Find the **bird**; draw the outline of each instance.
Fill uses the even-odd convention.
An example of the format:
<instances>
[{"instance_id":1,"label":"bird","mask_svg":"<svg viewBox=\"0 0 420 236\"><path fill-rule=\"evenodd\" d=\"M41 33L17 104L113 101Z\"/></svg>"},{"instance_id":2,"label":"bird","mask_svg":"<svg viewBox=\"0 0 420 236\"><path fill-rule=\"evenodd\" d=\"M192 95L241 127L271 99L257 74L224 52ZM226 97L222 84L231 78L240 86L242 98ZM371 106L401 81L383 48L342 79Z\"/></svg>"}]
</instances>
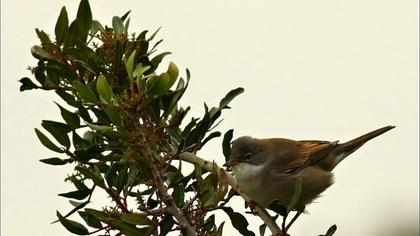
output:
<instances>
[{"instance_id":1,"label":"bird","mask_svg":"<svg viewBox=\"0 0 420 236\"><path fill-rule=\"evenodd\" d=\"M232 142L229 160L223 165L231 169L235 178L240 191L244 193L256 203L265 208L269 208L271 203L275 202L286 207L290 203L295 192L296 181L300 180L301 186L301 191L300 196L292 210L297 211L297 216L305 210L305 206L309 204L319 197L322 192L323 192L334 183L332 170L343 160L370 140L396 127L394 126L385 126L344 143L340 143L336 141L303 140L299 141L283 138L275 138L259 139L248 136L243 136L238 138Z\"/></svg>"}]
</instances>

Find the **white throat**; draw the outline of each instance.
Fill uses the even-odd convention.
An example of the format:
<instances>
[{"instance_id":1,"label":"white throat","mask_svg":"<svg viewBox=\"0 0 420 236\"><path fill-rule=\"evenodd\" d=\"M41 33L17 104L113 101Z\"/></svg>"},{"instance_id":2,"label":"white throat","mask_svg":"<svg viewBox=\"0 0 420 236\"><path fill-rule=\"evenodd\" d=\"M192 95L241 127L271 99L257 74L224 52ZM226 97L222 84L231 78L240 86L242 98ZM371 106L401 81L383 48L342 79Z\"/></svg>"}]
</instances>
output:
<instances>
[{"instance_id":1,"label":"white throat","mask_svg":"<svg viewBox=\"0 0 420 236\"><path fill-rule=\"evenodd\" d=\"M255 181L255 177L261 172L264 167L264 165L258 165L260 166L253 165L246 163L242 162L233 166L232 169L235 176L235 178L239 184L244 183L250 181Z\"/></svg>"}]
</instances>

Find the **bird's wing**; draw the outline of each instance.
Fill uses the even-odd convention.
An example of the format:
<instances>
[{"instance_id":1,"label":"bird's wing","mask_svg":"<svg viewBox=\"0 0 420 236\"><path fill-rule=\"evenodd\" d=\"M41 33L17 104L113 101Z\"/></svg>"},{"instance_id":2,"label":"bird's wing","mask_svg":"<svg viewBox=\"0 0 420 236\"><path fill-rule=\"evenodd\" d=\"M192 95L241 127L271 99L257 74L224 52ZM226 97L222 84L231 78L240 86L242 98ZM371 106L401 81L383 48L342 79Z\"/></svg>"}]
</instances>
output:
<instances>
[{"instance_id":1,"label":"bird's wing","mask_svg":"<svg viewBox=\"0 0 420 236\"><path fill-rule=\"evenodd\" d=\"M325 157L337 145L338 141L334 142L309 140L304 140L302 141L297 141L296 149L295 150L280 154L285 156L281 159L288 161L282 163L281 167L282 168L278 170L283 174L293 174L314 163L315 163Z\"/></svg>"}]
</instances>

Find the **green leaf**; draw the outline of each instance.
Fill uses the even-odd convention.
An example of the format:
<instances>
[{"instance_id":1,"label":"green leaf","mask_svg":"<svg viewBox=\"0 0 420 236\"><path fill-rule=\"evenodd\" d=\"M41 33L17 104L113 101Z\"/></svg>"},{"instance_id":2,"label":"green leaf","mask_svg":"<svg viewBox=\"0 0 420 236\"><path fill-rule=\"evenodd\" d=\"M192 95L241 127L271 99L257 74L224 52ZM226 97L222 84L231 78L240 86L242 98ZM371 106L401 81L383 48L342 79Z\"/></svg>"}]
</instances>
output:
<instances>
[{"instance_id":1,"label":"green leaf","mask_svg":"<svg viewBox=\"0 0 420 236\"><path fill-rule=\"evenodd\" d=\"M55 92L69 105L74 107L79 108L80 104L79 102L75 100L75 97L71 94L64 91L60 91L56 90Z\"/></svg>"},{"instance_id":2,"label":"green leaf","mask_svg":"<svg viewBox=\"0 0 420 236\"><path fill-rule=\"evenodd\" d=\"M55 34L57 43L60 45L63 43L65 36L67 32L69 23L68 18L67 12L65 7L63 6L60 12L60 14L56 23L55 28Z\"/></svg>"},{"instance_id":3,"label":"green leaf","mask_svg":"<svg viewBox=\"0 0 420 236\"><path fill-rule=\"evenodd\" d=\"M101 32L105 30L101 23L99 21L95 20L92 21L92 26L90 32L92 32L90 33L94 35L98 32Z\"/></svg>"},{"instance_id":4,"label":"green leaf","mask_svg":"<svg viewBox=\"0 0 420 236\"><path fill-rule=\"evenodd\" d=\"M124 22L126 18L127 18L131 11L130 9L129 11L127 11L122 17L121 15L121 20Z\"/></svg>"},{"instance_id":5,"label":"green leaf","mask_svg":"<svg viewBox=\"0 0 420 236\"><path fill-rule=\"evenodd\" d=\"M300 198L302 190L302 180L303 179L299 178L295 181L294 192L292 199L288 205L287 207L287 211L289 212L294 209L295 209L296 205L298 202Z\"/></svg>"},{"instance_id":6,"label":"green leaf","mask_svg":"<svg viewBox=\"0 0 420 236\"><path fill-rule=\"evenodd\" d=\"M36 67L34 72L35 78L41 85L44 85L46 79L45 70L45 65L44 61L39 61L38 64L38 66Z\"/></svg>"},{"instance_id":7,"label":"green leaf","mask_svg":"<svg viewBox=\"0 0 420 236\"><path fill-rule=\"evenodd\" d=\"M150 62L152 63L152 67L151 70L152 72L156 70L158 66L162 61L164 57L172 53L168 52L164 52L160 54L159 54L153 58Z\"/></svg>"},{"instance_id":8,"label":"green leaf","mask_svg":"<svg viewBox=\"0 0 420 236\"><path fill-rule=\"evenodd\" d=\"M112 107L108 107L106 110L106 112L108 116L114 125L119 126L120 126L122 121L121 118L120 113L116 109Z\"/></svg>"},{"instance_id":9,"label":"green leaf","mask_svg":"<svg viewBox=\"0 0 420 236\"><path fill-rule=\"evenodd\" d=\"M230 149L230 145L233 135L233 129L229 129L225 134L223 138L222 146L223 148L223 152L225 159L226 162L230 160L230 154L231 150Z\"/></svg>"},{"instance_id":10,"label":"green leaf","mask_svg":"<svg viewBox=\"0 0 420 236\"><path fill-rule=\"evenodd\" d=\"M153 76L148 79L146 83L147 90L146 91L148 95L153 95L157 96L162 94L168 91L170 83L170 77L168 73L162 73L161 75L157 76Z\"/></svg>"},{"instance_id":11,"label":"green leaf","mask_svg":"<svg viewBox=\"0 0 420 236\"><path fill-rule=\"evenodd\" d=\"M48 35L48 33L47 35L44 31L37 29L35 29L37 35L40 40L42 45L44 46L48 46L52 44L52 43Z\"/></svg>"},{"instance_id":12,"label":"green leaf","mask_svg":"<svg viewBox=\"0 0 420 236\"><path fill-rule=\"evenodd\" d=\"M332 225L327 231L324 235L318 235L321 236L330 236L334 235L335 231L336 233L337 227L336 225Z\"/></svg>"},{"instance_id":13,"label":"green leaf","mask_svg":"<svg viewBox=\"0 0 420 236\"><path fill-rule=\"evenodd\" d=\"M133 50L129 57L124 60L125 65L128 76L131 82L133 78L134 66L134 61L136 54L136 50Z\"/></svg>"},{"instance_id":14,"label":"green leaf","mask_svg":"<svg viewBox=\"0 0 420 236\"><path fill-rule=\"evenodd\" d=\"M217 131L210 133L202 142L201 146L203 146L209 141L214 138L220 137L221 136L221 132Z\"/></svg>"},{"instance_id":15,"label":"green leaf","mask_svg":"<svg viewBox=\"0 0 420 236\"><path fill-rule=\"evenodd\" d=\"M174 200L177 207L182 207L184 205L185 189L183 184L182 183L178 183L174 188L172 195Z\"/></svg>"},{"instance_id":16,"label":"green leaf","mask_svg":"<svg viewBox=\"0 0 420 236\"><path fill-rule=\"evenodd\" d=\"M151 68L150 66L143 66L142 63L140 63L136 65L136 67L133 72L133 78L136 77L138 78L145 73L143 72L145 72Z\"/></svg>"},{"instance_id":17,"label":"green leaf","mask_svg":"<svg viewBox=\"0 0 420 236\"><path fill-rule=\"evenodd\" d=\"M166 236L171 230L175 222L174 221L172 217L172 215L166 215L161 222L161 230L159 236Z\"/></svg>"},{"instance_id":18,"label":"green leaf","mask_svg":"<svg viewBox=\"0 0 420 236\"><path fill-rule=\"evenodd\" d=\"M149 227L137 228L136 226L126 223L114 218L109 218L102 220L105 222L111 226L111 227L119 230L123 234L127 236L147 236L151 234L155 230L151 227Z\"/></svg>"},{"instance_id":19,"label":"green leaf","mask_svg":"<svg viewBox=\"0 0 420 236\"><path fill-rule=\"evenodd\" d=\"M146 215L137 213L128 213L130 214L125 214L121 216L121 220L127 223L135 225L149 225L153 226L154 225L152 220L149 219Z\"/></svg>"},{"instance_id":20,"label":"green leaf","mask_svg":"<svg viewBox=\"0 0 420 236\"><path fill-rule=\"evenodd\" d=\"M127 33L128 31L129 26L130 22L130 18L128 18L124 26L124 33Z\"/></svg>"},{"instance_id":21,"label":"green leaf","mask_svg":"<svg viewBox=\"0 0 420 236\"><path fill-rule=\"evenodd\" d=\"M21 83L20 90L21 92L27 90L36 89L40 87L37 85L28 78L26 77L23 78L18 81Z\"/></svg>"},{"instance_id":22,"label":"green leaf","mask_svg":"<svg viewBox=\"0 0 420 236\"><path fill-rule=\"evenodd\" d=\"M69 48L74 46L75 45L78 38L81 30L79 20L76 18L70 25L68 29L68 32L64 40L64 48Z\"/></svg>"},{"instance_id":23,"label":"green leaf","mask_svg":"<svg viewBox=\"0 0 420 236\"><path fill-rule=\"evenodd\" d=\"M55 157L52 158L42 159L38 161L45 163L45 164L54 165L64 165L73 161L70 159L62 159Z\"/></svg>"},{"instance_id":24,"label":"green leaf","mask_svg":"<svg viewBox=\"0 0 420 236\"><path fill-rule=\"evenodd\" d=\"M111 100L113 96L113 92L112 89L104 75L99 75L96 85L98 93L99 93L100 99L104 102L109 103L107 104L111 103Z\"/></svg>"},{"instance_id":25,"label":"green leaf","mask_svg":"<svg viewBox=\"0 0 420 236\"><path fill-rule=\"evenodd\" d=\"M227 213L231 221L233 227L239 231L242 235L249 236L255 236L255 235L251 230L250 232L247 228L249 224L245 217L241 214L237 212L234 212L232 208L228 207L223 207L222 209Z\"/></svg>"},{"instance_id":26,"label":"green leaf","mask_svg":"<svg viewBox=\"0 0 420 236\"><path fill-rule=\"evenodd\" d=\"M90 179L97 185L101 187L103 187L105 186L104 181L102 177L99 172L95 172L86 167L82 166L77 166L74 168L86 177Z\"/></svg>"},{"instance_id":27,"label":"green leaf","mask_svg":"<svg viewBox=\"0 0 420 236\"><path fill-rule=\"evenodd\" d=\"M42 132L35 128L35 131L38 138L44 146L51 150L55 152L61 153L65 152L62 149L57 146L46 137Z\"/></svg>"},{"instance_id":28,"label":"green leaf","mask_svg":"<svg viewBox=\"0 0 420 236\"><path fill-rule=\"evenodd\" d=\"M148 41L152 41L160 30L162 28L160 27L146 40Z\"/></svg>"},{"instance_id":29,"label":"green leaf","mask_svg":"<svg viewBox=\"0 0 420 236\"><path fill-rule=\"evenodd\" d=\"M179 70L175 63L174 62L170 62L168 67L167 72L169 75L171 79L169 88L170 87L174 84L179 75Z\"/></svg>"},{"instance_id":30,"label":"green leaf","mask_svg":"<svg viewBox=\"0 0 420 236\"><path fill-rule=\"evenodd\" d=\"M216 236L222 236L223 232L223 229L225 222L222 222L219 226L215 235Z\"/></svg>"},{"instance_id":31,"label":"green leaf","mask_svg":"<svg viewBox=\"0 0 420 236\"><path fill-rule=\"evenodd\" d=\"M79 211L78 213L87 224L89 226L95 228L102 228L102 225L99 219L93 214L85 212Z\"/></svg>"},{"instance_id":32,"label":"green leaf","mask_svg":"<svg viewBox=\"0 0 420 236\"><path fill-rule=\"evenodd\" d=\"M110 126L97 125L86 122L86 123L88 126L89 127L94 130L100 131L104 131L104 132L108 131L112 131L112 127Z\"/></svg>"},{"instance_id":33,"label":"green leaf","mask_svg":"<svg viewBox=\"0 0 420 236\"><path fill-rule=\"evenodd\" d=\"M201 202L204 207L211 207L216 205L217 203L217 197L215 192L205 192L200 198Z\"/></svg>"},{"instance_id":34,"label":"green leaf","mask_svg":"<svg viewBox=\"0 0 420 236\"><path fill-rule=\"evenodd\" d=\"M244 89L240 87L230 91L220 102L219 107L222 109L227 108L228 104L237 96L244 92Z\"/></svg>"},{"instance_id":35,"label":"green leaf","mask_svg":"<svg viewBox=\"0 0 420 236\"><path fill-rule=\"evenodd\" d=\"M90 6L88 0L81 0L79 5L77 14L76 19L77 19L80 31L80 39L84 42L86 41L87 37L92 25L92 15Z\"/></svg>"},{"instance_id":36,"label":"green leaf","mask_svg":"<svg viewBox=\"0 0 420 236\"><path fill-rule=\"evenodd\" d=\"M73 83L73 85L79 95L81 99L85 100L87 102L92 103L96 103L97 101L95 94L89 87L77 80Z\"/></svg>"},{"instance_id":37,"label":"green leaf","mask_svg":"<svg viewBox=\"0 0 420 236\"><path fill-rule=\"evenodd\" d=\"M82 190L78 190L65 193L58 194L58 195L63 197L76 199L78 200L82 200L89 196L90 195L92 191L89 189L84 189Z\"/></svg>"},{"instance_id":38,"label":"green leaf","mask_svg":"<svg viewBox=\"0 0 420 236\"><path fill-rule=\"evenodd\" d=\"M124 33L124 24L120 17L116 16L115 15L112 19L112 24L113 28L116 33L120 34Z\"/></svg>"},{"instance_id":39,"label":"green leaf","mask_svg":"<svg viewBox=\"0 0 420 236\"><path fill-rule=\"evenodd\" d=\"M68 125L58 122L53 121L43 120L41 125L44 128L62 145L66 147L70 147L70 140L67 134L67 133L71 131L71 129Z\"/></svg>"},{"instance_id":40,"label":"green leaf","mask_svg":"<svg viewBox=\"0 0 420 236\"><path fill-rule=\"evenodd\" d=\"M40 60L55 60L56 58L44 49L41 47L37 45L36 45L31 48L31 53L33 56L34 57Z\"/></svg>"},{"instance_id":41,"label":"green leaf","mask_svg":"<svg viewBox=\"0 0 420 236\"><path fill-rule=\"evenodd\" d=\"M194 172L196 177L198 178L202 176L202 169L200 165L196 163L194 165Z\"/></svg>"},{"instance_id":42,"label":"green leaf","mask_svg":"<svg viewBox=\"0 0 420 236\"><path fill-rule=\"evenodd\" d=\"M59 107L61 114L61 115L66 123L72 127L74 128L78 128L80 125L80 119L78 115L74 113L67 110L61 106L57 103L55 104Z\"/></svg>"},{"instance_id":43,"label":"green leaf","mask_svg":"<svg viewBox=\"0 0 420 236\"><path fill-rule=\"evenodd\" d=\"M215 224L215 215L213 214L206 219L205 220L201 225L200 227L205 231L203 232L208 232L212 230L212 229L216 227Z\"/></svg>"},{"instance_id":44,"label":"green leaf","mask_svg":"<svg viewBox=\"0 0 420 236\"><path fill-rule=\"evenodd\" d=\"M69 220L65 218L57 211L57 216L60 222L69 232L79 235L88 235L89 233L88 229L81 224L77 222L70 220Z\"/></svg>"},{"instance_id":45,"label":"green leaf","mask_svg":"<svg viewBox=\"0 0 420 236\"><path fill-rule=\"evenodd\" d=\"M264 236L265 234L265 233L267 226L266 224L262 224L262 226L261 224L259 228L260 236Z\"/></svg>"}]
</instances>

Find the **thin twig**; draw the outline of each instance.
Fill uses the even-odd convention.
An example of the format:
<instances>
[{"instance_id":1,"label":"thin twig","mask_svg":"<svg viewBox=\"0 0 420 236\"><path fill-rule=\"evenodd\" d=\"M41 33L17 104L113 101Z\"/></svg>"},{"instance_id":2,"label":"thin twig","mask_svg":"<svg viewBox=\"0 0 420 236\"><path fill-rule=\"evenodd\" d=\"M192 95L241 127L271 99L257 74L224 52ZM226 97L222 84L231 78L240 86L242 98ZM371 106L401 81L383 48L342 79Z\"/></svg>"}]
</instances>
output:
<instances>
[{"instance_id":1,"label":"thin twig","mask_svg":"<svg viewBox=\"0 0 420 236\"><path fill-rule=\"evenodd\" d=\"M160 173L155 164L151 161L150 165L152 170L152 173L154 177L157 181L157 187L162 195L162 197L163 201L167 204L167 208L164 208L166 212L174 217L178 222L180 226L186 230L186 235L189 236L196 236L197 234L195 230L190 224L183 213L176 205L174 200L170 194L168 193L167 189L163 183Z\"/></svg>"},{"instance_id":2,"label":"thin twig","mask_svg":"<svg viewBox=\"0 0 420 236\"><path fill-rule=\"evenodd\" d=\"M271 231L273 235L282 235L282 232L280 228L265 209L257 204L256 203L254 209L257 214L263 221L268 227ZM188 152L184 152L179 155L179 159L193 164L197 164L203 169L210 172L213 170L214 163L205 160L193 154ZM225 171L224 169L216 165L218 172L219 177L225 178L228 184L245 199L246 202L250 202L252 199L247 196L246 194L241 191L233 176Z\"/></svg>"}]
</instances>

